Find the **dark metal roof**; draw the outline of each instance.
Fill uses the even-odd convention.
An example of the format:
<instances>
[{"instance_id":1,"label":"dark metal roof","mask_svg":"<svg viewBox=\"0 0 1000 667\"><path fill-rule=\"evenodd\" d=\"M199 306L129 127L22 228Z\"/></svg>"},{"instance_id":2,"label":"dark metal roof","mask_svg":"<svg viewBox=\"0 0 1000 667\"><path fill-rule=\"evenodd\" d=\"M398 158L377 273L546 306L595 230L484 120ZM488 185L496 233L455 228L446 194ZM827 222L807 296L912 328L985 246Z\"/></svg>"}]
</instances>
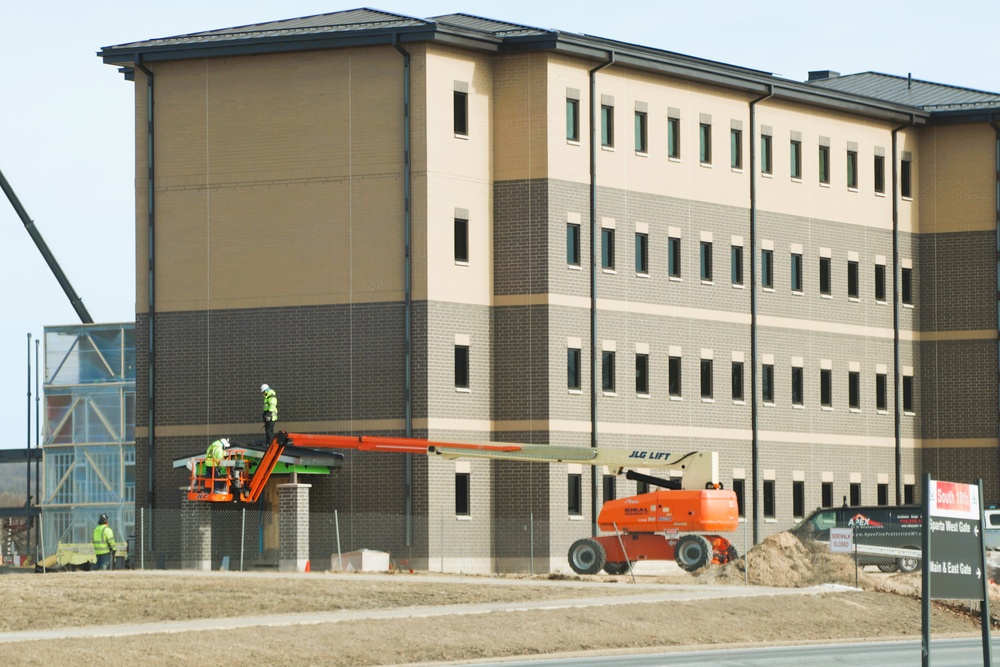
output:
<instances>
[{"instance_id":1,"label":"dark metal roof","mask_svg":"<svg viewBox=\"0 0 1000 667\"><path fill-rule=\"evenodd\" d=\"M456 13L434 17L430 19L441 24L476 32L486 33L495 37L504 38L517 36L550 34L556 32L548 30L460 13Z\"/></svg>"},{"instance_id":2,"label":"dark metal roof","mask_svg":"<svg viewBox=\"0 0 1000 667\"><path fill-rule=\"evenodd\" d=\"M917 107L931 112L967 109L980 109L1000 106L1000 93L995 93L875 72L865 72L850 75L838 76L812 81L810 85L913 107Z\"/></svg>"}]
</instances>

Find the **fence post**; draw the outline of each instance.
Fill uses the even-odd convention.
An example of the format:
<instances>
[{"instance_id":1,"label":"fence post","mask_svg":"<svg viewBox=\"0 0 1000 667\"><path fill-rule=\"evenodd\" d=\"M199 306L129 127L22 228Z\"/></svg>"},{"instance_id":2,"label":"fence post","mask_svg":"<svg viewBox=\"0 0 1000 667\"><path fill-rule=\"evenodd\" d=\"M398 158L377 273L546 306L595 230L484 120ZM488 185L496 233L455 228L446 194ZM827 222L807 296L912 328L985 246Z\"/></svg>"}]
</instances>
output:
<instances>
[{"instance_id":1,"label":"fence post","mask_svg":"<svg viewBox=\"0 0 1000 667\"><path fill-rule=\"evenodd\" d=\"M529 512L529 574L534 575L534 569L533 560L534 552L534 541L533 516L533 512Z\"/></svg>"},{"instance_id":2,"label":"fence post","mask_svg":"<svg viewBox=\"0 0 1000 667\"><path fill-rule=\"evenodd\" d=\"M240 572L244 572L244 556L245 534L245 529L246 509L244 506L241 510L241 523L240 558Z\"/></svg>"},{"instance_id":3,"label":"fence post","mask_svg":"<svg viewBox=\"0 0 1000 667\"><path fill-rule=\"evenodd\" d=\"M631 562L627 554L616 522L613 522L613 526L625 561L632 579L632 583L635 584L634 571L633 571Z\"/></svg>"},{"instance_id":4,"label":"fence post","mask_svg":"<svg viewBox=\"0 0 1000 667\"><path fill-rule=\"evenodd\" d=\"M747 527L748 522L744 520L743 536L744 550L744 569L745 585L749 586L748 575L749 564L748 557Z\"/></svg>"},{"instance_id":5,"label":"fence post","mask_svg":"<svg viewBox=\"0 0 1000 667\"><path fill-rule=\"evenodd\" d=\"M145 547L144 549L145 527L144 517L145 515L145 508L140 508L140 569L144 571L144 563Z\"/></svg>"},{"instance_id":6,"label":"fence post","mask_svg":"<svg viewBox=\"0 0 1000 667\"><path fill-rule=\"evenodd\" d=\"M38 528L39 533L40 551L42 567L42 572L46 573L45 557L43 521L43 518L40 513L39 517ZM58 563L55 564L58 566Z\"/></svg>"},{"instance_id":7,"label":"fence post","mask_svg":"<svg viewBox=\"0 0 1000 667\"><path fill-rule=\"evenodd\" d=\"M443 507L441 511L440 528L440 571L443 575L444 571L444 511Z\"/></svg>"},{"instance_id":8,"label":"fence post","mask_svg":"<svg viewBox=\"0 0 1000 667\"><path fill-rule=\"evenodd\" d=\"M335 527L337 547L338 563L338 571L342 571L342 560L341 545L339 529L339 517L338 512L335 508L334 516L335 514Z\"/></svg>"}]
</instances>

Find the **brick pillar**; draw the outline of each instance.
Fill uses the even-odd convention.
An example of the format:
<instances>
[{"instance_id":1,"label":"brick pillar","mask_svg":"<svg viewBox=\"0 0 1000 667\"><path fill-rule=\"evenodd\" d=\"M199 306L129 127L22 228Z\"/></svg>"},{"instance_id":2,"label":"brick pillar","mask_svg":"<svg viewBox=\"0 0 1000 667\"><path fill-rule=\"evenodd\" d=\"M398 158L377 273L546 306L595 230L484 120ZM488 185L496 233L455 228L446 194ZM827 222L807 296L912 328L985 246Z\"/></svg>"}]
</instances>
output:
<instances>
[{"instance_id":1,"label":"brick pillar","mask_svg":"<svg viewBox=\"0 0 1000 667\"><path fill-rule=\"evenodd\" d=\"M309 558L309 494L310 484L301 484L291 483L278 485L279 501L279 571L290 572L304 572Z\"/></svg>"},{"instance_id":2,"label":"brick pillar","mask_svg":"<svg viewBox=\"0 0 1000 667\"><path fill-rule=\"evenodd\" d=\"M181 561L183 569L211 571L211 522L212 516L208 502L188 500L187 494L189 490L187 486L181 488Z\"/></svg>"}]
</instances>

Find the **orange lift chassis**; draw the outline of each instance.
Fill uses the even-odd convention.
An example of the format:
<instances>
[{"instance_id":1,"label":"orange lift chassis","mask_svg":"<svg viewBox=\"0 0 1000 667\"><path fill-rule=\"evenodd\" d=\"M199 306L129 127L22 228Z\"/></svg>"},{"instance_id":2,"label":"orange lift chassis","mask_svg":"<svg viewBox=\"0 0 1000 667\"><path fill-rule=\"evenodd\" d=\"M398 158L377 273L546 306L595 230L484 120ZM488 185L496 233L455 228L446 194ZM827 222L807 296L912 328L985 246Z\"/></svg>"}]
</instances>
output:
<instances>
[{"instance_id":1,"label":"orange lift chassis","mask_svg":"<svg viewBox=\"0 0 1000 667\"><path fill-rule=\"evenodd\" d=\"M258 462L246 458L246 452L236 447L229 449L222 464L228 475L216 479L211 469L204 470L204 457L194 459L188 496L190 500L212 502L256 502L286 446L439 456L447 459L474 458L552 463L575 463L607 467L609 473L657 486L662 489L605 502L597 518L600 530L611 534L576 540L568 551L570 567L579 574L595 574L602 569L611 574L627 573L630 562L645 560L675 560L684 570L693 571L711 563L723 564L738 557L731 542L717 533L734 531L738 525L737 496L718 482L718 453L700 451L677 454L641 449L619 449L497 443L467 444L398 437L297 434L280 431ZM668 469L672 476L680 475L680 479L663 479L638 472L633 469Z\"/></svg>"}]
</instances>

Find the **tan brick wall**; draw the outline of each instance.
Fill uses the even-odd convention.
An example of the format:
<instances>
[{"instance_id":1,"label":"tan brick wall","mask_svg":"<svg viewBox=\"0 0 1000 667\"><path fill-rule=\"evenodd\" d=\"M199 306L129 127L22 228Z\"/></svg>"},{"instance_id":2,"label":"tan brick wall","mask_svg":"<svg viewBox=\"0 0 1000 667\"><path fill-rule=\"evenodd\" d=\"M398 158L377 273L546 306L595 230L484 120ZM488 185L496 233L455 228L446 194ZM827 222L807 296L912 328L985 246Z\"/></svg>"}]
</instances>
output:
<instances>
[{"instance_id":1,"label":"tan brick wall","mask_svg":"<svg viewBox=\"0 0 1000 667\"><path fill-rule=\"evenodd\" d=\"M996 224L996 176L995 131L986 122L975 124L938 126L921 129L919 142L921 162L916 165L921 195L919 200L920 232L948 232L993 231Z\"/></svg>"}]
</instances>

